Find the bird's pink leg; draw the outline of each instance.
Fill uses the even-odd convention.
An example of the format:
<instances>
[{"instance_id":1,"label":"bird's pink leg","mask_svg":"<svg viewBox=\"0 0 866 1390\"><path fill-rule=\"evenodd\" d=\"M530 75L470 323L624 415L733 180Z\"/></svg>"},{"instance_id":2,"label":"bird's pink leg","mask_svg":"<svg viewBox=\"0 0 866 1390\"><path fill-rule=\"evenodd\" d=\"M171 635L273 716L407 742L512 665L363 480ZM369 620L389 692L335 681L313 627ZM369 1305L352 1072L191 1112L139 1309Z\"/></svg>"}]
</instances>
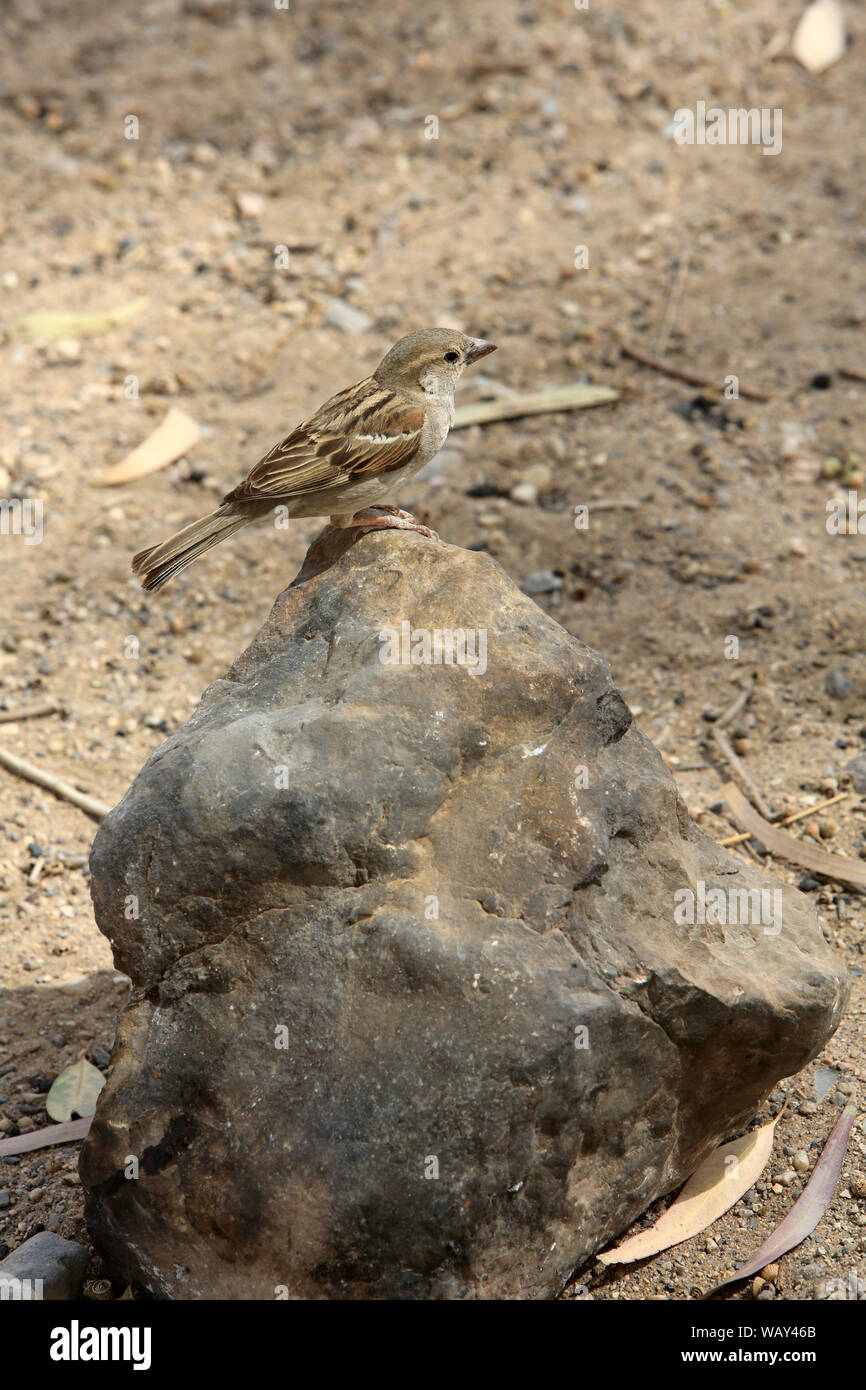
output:
<instances>
[{"instance_id":1,"label":"bird's pink leg","mask_svg":"<svg viewBox=\"0 0 866 1390\"><path fill-rule=\"evenodd\" d=\"M365 508L350 516L345 514L331 515L330 523L338 529L351 529L362 533L378 529L398 529L414 531L432 540L439 540L438 534L429 528L416 521L412 515L396 507L383 505L372 508Z\"/></svg>"},{"instance_id":2,"label":"bird's pink leg","mask_svg":"<svg viewBox=\"0 0 866 1390\"><path fill-rule=\"evenodd\" d=\"M414 517L411 513L391 504L375 504L375 506L367 510L386 513L405 520L415 521Z\"/></svg>"}]
</instances>

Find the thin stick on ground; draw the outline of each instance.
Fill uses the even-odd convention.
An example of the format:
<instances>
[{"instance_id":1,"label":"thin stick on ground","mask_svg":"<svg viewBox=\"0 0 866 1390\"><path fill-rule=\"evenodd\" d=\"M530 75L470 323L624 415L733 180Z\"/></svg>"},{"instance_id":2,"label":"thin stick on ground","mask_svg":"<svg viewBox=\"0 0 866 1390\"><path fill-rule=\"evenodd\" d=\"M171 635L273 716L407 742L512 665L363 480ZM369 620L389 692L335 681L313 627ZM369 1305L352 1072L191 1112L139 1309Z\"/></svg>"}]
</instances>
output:
<instances>
[{"instance_id":1,"label":"thin stick on ground","mask_svg":"<svg viewBox=\"0 0 866 1390\"><path fill-rule=\"evenodd\" d=\"M851 797L852 792L846 791L816 805L804 808L782 819L778 824L782 826L788 826L808 816L820 813L838 803ZM726 847L742 843L754 837L749 832L735 835L716 841L718 845Z\"/></svg>"},{"instance_id":2,"label":"thin stick on ground","mask_svg":"<svg viewBox=\"0 0 866 1390\"><path fill-rule=\"evenodd\" d=\"M754 691L754 680L742 690L731 705L723 712L715 722L714 728L722 728L731 722L739 715L751 698Z\"/></svg>"},{"instance_id":3,"label":"thin stick on ground","mask_svg":"<svg viewBox=\"0 0 866 1390\"><path fill-rule=\"evenodd\" d=\"M9 710L0 710L0 723L6 723L47 716L59 712L60 708L55 702L51 701L29 707Z\"/></svg>"},{"instance_id":4,"label":"thin stick on ground","mask_svg":"<svg viewBox=\"0 0 866 1390\"><path fill-rule=\"evenodd\" d=\"M668 363L625 342L620 342L620 348L623 355L640 364L693 386L716 391L719 387L711 379ZM767 394L758 392L740 384L738 390L741 397L758 401L767 401L771 397Z\"/></svg>"},{"instance_id":5,"label":"thin stick on ground","mask_svg":"<svg viewBox=\"0 0 866 1390\"><path fill-rule=\"evenodd\" d=\"M679 258L676 271L670 286L661 327L655 345L655 355L661 355L666 347L671 325L675 314L678 310L692 254L692 248L689 244Z\"/></svg>"},{"instance_id":6,"label":"thin stick on ground","mask_svg":"<svg viewBox=\"0 0 866 1390\"><path fill-rule=\"evenodd\" d=\"M640 500L627 498L608 498L604 499L589 499L586 505L589 510L594 510L598 512L617 510L632 510L639 509L643 504Z\"/></svg>"},{"instance_id":7,"label":"thin stick on ground","mask_svg":"<svg viewBox=\"0 0 866 1390\"><path fill-rule=\"evenodd\" d=\"M727 737L716 724L712 729L712 736L719 750L747 791L755 807L766 820L771 821L775 818L775 813L769 808L760 791L734 751Z\"/></svg>"},{"instance_id":8,"label":"thin stick on ground","mask_svg":"<svg viewBox=\"0 0 866 1390\"><path fill-rule=\"evenodd\" d=\"M59 797L70 802L100 821L106 817L112 808L109 804L82 792L53 774L37 767L5 749L0 748L0 764L15 774L52 792Z\"/></svg>"}]
</instances>

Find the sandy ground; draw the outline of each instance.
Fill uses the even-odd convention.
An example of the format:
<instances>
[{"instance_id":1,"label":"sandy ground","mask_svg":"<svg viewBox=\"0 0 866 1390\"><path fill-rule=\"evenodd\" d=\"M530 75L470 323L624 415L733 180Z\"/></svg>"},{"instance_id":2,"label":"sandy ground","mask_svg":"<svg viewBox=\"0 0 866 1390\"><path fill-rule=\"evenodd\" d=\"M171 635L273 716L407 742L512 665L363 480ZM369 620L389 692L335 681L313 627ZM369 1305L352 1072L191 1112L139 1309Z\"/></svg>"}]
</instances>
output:
<instances>
[{"instance_id":1,"label":"sandy ground","mask_svg":"<svg viewBox=\"0 0 866 1390\"><path fill-rule=\"evenodd\" d=\"M220 0L158 0L134 6L12 0L0 36L0 144L1 497L37 498L43 505L43 543L1 535L0 713L54 700L63 713L0 725L0 744L110 803L247 641L295 571L318 522L240 535L159 597L145 597L129 576L130 553L207 510L286 430L332 391L367 373L401 333L432 323L454 324L501 345L462 391L463 400L587 379L620 389L615 407L465 429L399 500L452 542L488 549L566 628L604 653L641 725L660 745L698 822L716 838L735 830L719 799L730 772L707 741L710 723L756 675L754 697L728 731L773 810L802 810L846 789L849 798L798 826L806 841L866 858L866 804L844 767L866 749L866 539L827 534L826 502L860 486L866 385L840 371L864 372L863 69L864 18L850 6L854 42L837 66L813 78L781 51L800 4L634 3L622 8L477 0L471 5L231 5ZM87 1046L109 1049L126 988L93 921L83 860L95 826L83 812L0 769L0 1130L42 1125L46 1081ZM814 1066L785 1085L793 1093L764 1181L712 1231L634 1270L582 1270L580 1286L596 1298L689 1298L756 1248L804 1185L790 1164L803 1151L812 1165L845 1097L864 1094L864 898L775 861L779 878L805 884L852 975L851 1006L821 1065L840 1069L818 1102ZM770 1283L736 1297L824 1298L866 1276L865 1134L856 1130L830 1212ZM0 1162L0 1249L46 1226L85 1240L74 1147ZM783 109L783 148L678 146L669 134L674 110L698 102ZM204 437L179 463L133 485L100 488L97 475L142 440L174 405L196 418ZM12 321L33 309L112 309L141 296L149 307L107 333L43 342L13 336ZM642 367L620 353L623 339L707 378L710 393ZM728 375L770 400L719 397ZM589 504L589 529L574 529L574 507ZM587 247L589 268L575 269L575 246Z\"/></svg>"}]
</instances>

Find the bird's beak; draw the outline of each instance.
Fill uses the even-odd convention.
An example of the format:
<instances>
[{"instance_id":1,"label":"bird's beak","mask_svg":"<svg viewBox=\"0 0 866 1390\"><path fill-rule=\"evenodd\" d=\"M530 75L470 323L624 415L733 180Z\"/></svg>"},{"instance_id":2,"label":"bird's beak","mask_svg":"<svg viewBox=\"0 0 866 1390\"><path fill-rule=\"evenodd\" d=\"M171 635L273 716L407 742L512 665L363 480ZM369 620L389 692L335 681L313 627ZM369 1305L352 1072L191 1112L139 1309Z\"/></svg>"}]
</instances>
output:
<instances>
[{"instance_id":1,"label":"bird's beak","mask_svg":"<svg viewBox=\"0 0 866 1390\"><path fill-rule=\"evenodd\" d=\"M472 346L466 355L466 360L467 364L471 364L496 350L497 345L489 341L480 339L468 338Z\"/></svg>"}]
</instances>

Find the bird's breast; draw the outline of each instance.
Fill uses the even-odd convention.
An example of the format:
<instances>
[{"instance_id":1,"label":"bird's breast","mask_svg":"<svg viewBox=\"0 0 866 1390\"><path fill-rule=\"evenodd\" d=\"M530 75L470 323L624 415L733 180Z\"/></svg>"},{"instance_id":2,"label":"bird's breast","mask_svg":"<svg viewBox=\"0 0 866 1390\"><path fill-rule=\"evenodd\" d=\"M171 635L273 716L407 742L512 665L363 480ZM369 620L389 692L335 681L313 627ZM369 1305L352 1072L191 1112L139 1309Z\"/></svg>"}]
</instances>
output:
<instances>
[{"instance_id":1,"label":"bird's breast","mask_svg":"<svg viewBox=\"0 0 866 1390\"><path fill-rule=\"evenodd\" d=\"M455 409L453 397L449 399L441 398L428 404L417 457L419 466L431 460L443 445L455 418Z\"/></svg>"}]
</instances>

